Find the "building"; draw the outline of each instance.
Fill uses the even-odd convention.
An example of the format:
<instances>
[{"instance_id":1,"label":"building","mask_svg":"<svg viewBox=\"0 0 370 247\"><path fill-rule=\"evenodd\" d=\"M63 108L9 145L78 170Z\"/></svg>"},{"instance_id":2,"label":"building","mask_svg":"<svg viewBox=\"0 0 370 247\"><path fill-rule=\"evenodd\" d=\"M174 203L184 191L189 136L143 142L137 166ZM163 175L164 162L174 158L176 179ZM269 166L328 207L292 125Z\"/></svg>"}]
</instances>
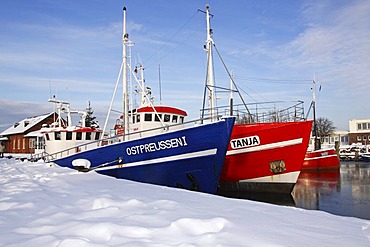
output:
<instances>
[{"instance_id":1,"label":"building","mask_svg":"<svg viewBox=\"0 0 370 247\"><path fill-rule=\"evenodd\" d=\"M370 144L370 119L353 119L349 121L349 144L356 143L361 143L364 145Z\"/></svg>"},{"instance_id":2,"label":"building","mask_svg":"<svg viewBox=\"0 0 370 247\"><path fill-rule=\"evenodd\" d=\"M1 133L0 134L0 141L5 144L5 153L22 154L32 154L35 152L35 148L39 145L43 145L42 140L42 136L39 131L44 123L49 125L55 122L55 118L57 120L58 114L53 112L48 114L26 118L21 121L16 123L12 126Z\"/></svg>"},{"instance_id":3,"label":"building","mask_svg":"<svg viewBox=\"0 0 370 247\"><path fill-rule=\"evenodd\" d=\"M336 142L338 142L339 146L346 146L354 144L370 145L370 119L353 119L349 121L349 131L334 131L330 136L326 136L322 138L322 146L330 146L334 147Z\"/></svg>"}]
</instances>

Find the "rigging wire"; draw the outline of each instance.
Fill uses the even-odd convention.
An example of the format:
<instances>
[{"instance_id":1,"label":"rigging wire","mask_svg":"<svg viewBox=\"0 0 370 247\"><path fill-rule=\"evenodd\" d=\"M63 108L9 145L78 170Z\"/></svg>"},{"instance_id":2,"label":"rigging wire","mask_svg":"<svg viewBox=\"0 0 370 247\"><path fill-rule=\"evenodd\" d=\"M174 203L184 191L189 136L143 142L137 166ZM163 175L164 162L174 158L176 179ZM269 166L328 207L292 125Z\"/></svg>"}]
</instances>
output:
<instances>
[{"instance_id":1,"label":"rigging wire","mask_svg":"<svg viewBox=\"0 0 370 247\"><path fill-rule=\"evenodd\" d=\"M164 43L161 47L156 50L158 51L156 51L144 61L144 64L148 61L167 45L179 32L183 30L188 23L197 15L199 11L196 11L180 28ZM176 47L177 48L180 44Z\"/></svg>"}]
</instances>

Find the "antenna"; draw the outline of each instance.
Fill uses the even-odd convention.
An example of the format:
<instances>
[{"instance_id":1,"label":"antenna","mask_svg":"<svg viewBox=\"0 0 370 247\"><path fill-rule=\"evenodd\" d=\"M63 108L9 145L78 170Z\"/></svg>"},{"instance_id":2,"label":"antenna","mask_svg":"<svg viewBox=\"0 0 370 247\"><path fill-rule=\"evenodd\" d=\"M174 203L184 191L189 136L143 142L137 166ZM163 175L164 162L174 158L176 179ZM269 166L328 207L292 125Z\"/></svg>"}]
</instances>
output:
<instances>
[{"instance_id":1,"label":"antenna","mask_svg":"<svg viewBox=\"0 0 370 247\"><path fill-rule=\"evenodd\" d=\"M162 104L162 100L161 85L161 77L160 64L158 64L158 68L159 78L159 92L160 102L160 106Z\"/></svg>"}]
</instances>

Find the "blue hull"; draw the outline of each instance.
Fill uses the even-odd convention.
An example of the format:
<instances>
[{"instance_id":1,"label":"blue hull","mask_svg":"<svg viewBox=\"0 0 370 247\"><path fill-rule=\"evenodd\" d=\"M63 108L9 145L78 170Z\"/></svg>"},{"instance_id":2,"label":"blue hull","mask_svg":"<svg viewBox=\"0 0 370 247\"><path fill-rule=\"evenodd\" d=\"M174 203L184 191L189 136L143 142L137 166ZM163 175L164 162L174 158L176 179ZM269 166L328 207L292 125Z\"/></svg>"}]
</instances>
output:
<instances>
[{"instance_id":1,"label":"blue hull","mask_svg":"<svg viewBox=\"0 0 370 247\"><path fill-rule=\"evenodd\" d=\"M229 117L214 123L206 124L144 138L104 146L91 150L75 154L52 161L60 166L73 168L72 161L78 159L82 159L89 160L91 164L90 169L94 169L99 173L118 178L159 185L182 188L208 193L216 194L222 168L234 122L234 118Z\"/></svg>"},{"instance_id":2,"label":"blue hull","mask_svg":"<svg viewBox=\"0 0 370 247\"><path fill-rule=\"evenodd\" d=\"M368 154L366 155L360 155L359 160L359 161L366 162L370 162L370 155Z\"/></svg>"}]
</instances>

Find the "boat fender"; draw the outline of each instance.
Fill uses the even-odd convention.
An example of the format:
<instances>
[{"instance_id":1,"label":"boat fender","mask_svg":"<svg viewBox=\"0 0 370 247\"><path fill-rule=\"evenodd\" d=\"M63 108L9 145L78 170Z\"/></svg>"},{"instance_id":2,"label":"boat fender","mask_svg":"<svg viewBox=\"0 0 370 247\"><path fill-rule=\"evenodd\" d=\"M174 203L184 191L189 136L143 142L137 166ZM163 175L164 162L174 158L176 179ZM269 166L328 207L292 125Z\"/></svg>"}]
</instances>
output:
<instances>
[{"instance_id":1,"label":"boat fender","mask_svg":"<svg viewBox=\"0 0 370 247\"><path fill-rule=\"evenodd\" d=\"M80 171L86 171L90 169L91 163L89 160L85 159L76 159L72 161L72 164L74 168Z\"/></svg>"}]
</instances>

